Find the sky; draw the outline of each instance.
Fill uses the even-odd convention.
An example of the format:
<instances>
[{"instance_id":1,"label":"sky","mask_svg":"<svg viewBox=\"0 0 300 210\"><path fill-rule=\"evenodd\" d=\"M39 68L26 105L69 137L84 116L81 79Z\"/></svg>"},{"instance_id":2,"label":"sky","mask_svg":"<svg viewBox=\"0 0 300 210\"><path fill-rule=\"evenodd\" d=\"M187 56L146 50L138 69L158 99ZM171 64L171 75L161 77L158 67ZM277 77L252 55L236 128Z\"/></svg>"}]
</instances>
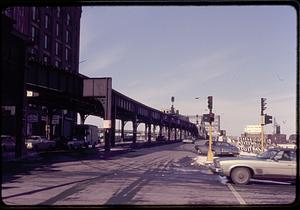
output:
<instances>
[{"instance_id":1,"label":"sky","mask_svg":"<svg viewBox=\"0 0 300 210\"><path fill-rule=\"evenodd\" d=\"M80 59L79 72L90 77L112 77L112 85L114 89L146 105L158 110L169 109L171 105L171 96L175 97L174 107L183 115L201 115L207 113L207 96L213 96L213 112L221 117L221 129L226 130L227 135L240 136L246 126L258 124L260 120L260 101L262 97L267 98L267 108L265 113L272 116L281 127L281 132L288 135L296 133L296 77L297 73L296 62L297 43L296 36L296 10L290 6L111 6L83 6L80 30ZM100 118L91 116L87 118L86 123L99 125ZM273 133L273 125L265 125L266 133Z\"/></svg>"}]
</instances>

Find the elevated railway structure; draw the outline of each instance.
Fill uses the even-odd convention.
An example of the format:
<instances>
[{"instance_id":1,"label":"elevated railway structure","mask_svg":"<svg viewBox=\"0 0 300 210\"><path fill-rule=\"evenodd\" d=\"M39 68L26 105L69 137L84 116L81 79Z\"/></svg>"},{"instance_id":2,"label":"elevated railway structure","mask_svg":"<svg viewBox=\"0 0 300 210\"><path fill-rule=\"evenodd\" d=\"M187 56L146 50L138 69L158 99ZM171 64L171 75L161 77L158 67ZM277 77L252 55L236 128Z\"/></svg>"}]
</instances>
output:
<instances>
[{"instance_id":1,"label":"elevated railway structure","mask_svg":"<svg viewBox=\"0 0 300 210\"><path fill-rule=\"evenodd\" d=\"M26 49L28 45L32 44L29 39L14 31L10 22L2 18L2 24L8 29L1 31L1 95L2 107L15 107L16 156L22 156L25 150L26 122L26 110L29 104L33 104L47 107L48 121L50 125L50 134L53 126L51 126L53 113L55 109L64 109L80 114L81 124L83 124L87 116L91 115L98 116L104 119L105 137L105 150L109 151L111 147L115 145L115 139L116 119L121 120L121 135L124 135L124 127L127 122L132 122L132 143L135 144L137 135L137 126L144 122L147 134L147 141L151 142L153 134L158 127L158 136L165 135L167 140L181 139L184 135L198 136L198 131L196 125L188 120L181 118L175 114L168 114L155 109L133 99L113 89L112 88L112 78L90 78L82 74L59 69L53 66L43 64L26 54ZM27 97L27 90L33 93L32 97Z\"/></svg>"}]
</instances>

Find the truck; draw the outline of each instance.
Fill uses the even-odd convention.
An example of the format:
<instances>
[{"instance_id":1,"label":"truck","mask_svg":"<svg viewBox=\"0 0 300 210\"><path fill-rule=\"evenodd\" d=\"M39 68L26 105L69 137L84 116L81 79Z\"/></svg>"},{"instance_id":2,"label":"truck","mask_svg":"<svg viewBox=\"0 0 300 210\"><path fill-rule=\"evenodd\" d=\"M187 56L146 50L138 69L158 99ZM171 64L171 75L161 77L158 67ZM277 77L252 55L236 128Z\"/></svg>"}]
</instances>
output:
<instances>
[{"instance_id":1,"label":"truck","mask_svg":"<svg viewBox=\"0 0 300 210\"><path fill-rule=\"evenodd\" d=\"M96 144L100 143L99 142L99 130L97 126L88 124L80 124L75 126L75 130L74 132L76 137L84 140L84 145L87 149L91 144L92 148L95 148Z\"/></svg>"}]
</instances>

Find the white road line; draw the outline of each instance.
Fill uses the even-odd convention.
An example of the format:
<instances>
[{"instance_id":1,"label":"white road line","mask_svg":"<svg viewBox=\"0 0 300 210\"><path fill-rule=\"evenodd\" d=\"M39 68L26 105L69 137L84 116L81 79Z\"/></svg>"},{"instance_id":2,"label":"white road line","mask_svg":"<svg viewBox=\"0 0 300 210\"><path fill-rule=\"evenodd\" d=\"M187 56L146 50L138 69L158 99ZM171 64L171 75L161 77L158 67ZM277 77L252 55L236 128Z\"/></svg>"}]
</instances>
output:
<instances>
[{"instance_id":1,"label":"white road line","mask_svg":"<svg viewBox=\"0 0 300 210\"><path fill-rule=\"evenodd\" d=\"M231 184L228 183L226 184L236 198L239 202L241 204L245 205L246 203L244 200L240 195L233 187Z\"/></svg>"}]
</instances>

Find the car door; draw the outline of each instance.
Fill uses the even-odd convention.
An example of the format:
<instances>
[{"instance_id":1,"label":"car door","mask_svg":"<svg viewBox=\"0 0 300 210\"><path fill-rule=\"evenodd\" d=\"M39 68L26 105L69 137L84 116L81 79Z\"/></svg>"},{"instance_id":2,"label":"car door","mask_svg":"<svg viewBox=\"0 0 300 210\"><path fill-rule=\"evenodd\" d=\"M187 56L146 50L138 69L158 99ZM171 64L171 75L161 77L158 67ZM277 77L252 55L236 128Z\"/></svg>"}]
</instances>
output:
<instances>
[{"instance_id":1,"label":"car door","mask_svg":"<svg viewBox=\"0 0 300 210\"><path fill-rule=\"evenodd\" d=\"M268 169L267 171L266 169L264 174L271 177L280 178L286 178L297 175L296 174L296 161L291 159L289 152L290 151L286 151L282 150L277 153L272 160L269 160L268 163Z\"/></svg>"}]
</instances>

